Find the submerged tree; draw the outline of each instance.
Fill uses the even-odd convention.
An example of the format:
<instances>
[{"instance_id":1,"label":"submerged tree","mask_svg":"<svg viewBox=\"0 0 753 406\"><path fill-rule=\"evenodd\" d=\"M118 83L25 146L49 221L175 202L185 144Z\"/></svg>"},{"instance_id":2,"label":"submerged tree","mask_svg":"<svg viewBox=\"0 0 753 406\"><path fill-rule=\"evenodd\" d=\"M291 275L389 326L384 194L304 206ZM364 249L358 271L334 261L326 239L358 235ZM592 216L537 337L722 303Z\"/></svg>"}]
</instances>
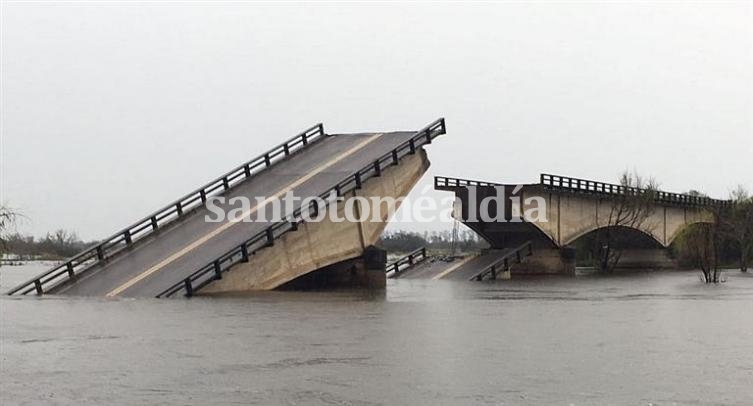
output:
<instances>
[{"instance_id":1,"label":"submerged tree","mask_svg":"<svg viewBox=\"0 0 753 406\"><path fill-rule=\"evenodd\" d=\"M746 273L750 263L753 258L753 198L743 186L739 186L731 194L731 205L719 208L717 217L720 224L720 231L724 237L734 242L735 247L738 251L738 259L740 270Z\"/></svg>"},{"instance_id":2,"label":"submerged tree","mask_svg":"<svg viewBox=\"0 0 753 406\"><path fill-rule=\"evenodd\" d=\"M625 171L621 176L617 195L609 197L610 204L607 219L600 226L595 235L592 253L596 267L601 270L609 272L616 268L622 255L622 250L618 241L618 229L623 228L644 230L650 228L649 219L655 208L655 202L658 185L654 179L645 179L638 174Z\"/></svg>"},{"instance_id":3,"label":"submerged tree","mask_svg":"<svg viewBox=\"0 0 753 406\"><path fill-rule=\"evenodd\" d=\"M719 283L721 274L719 267L720 228L718 222L712 223L699 223L688 227L679 234L675 241L675 246L677 250L682 256L684 261L689 265L699 268L702 272L705 283Z\"/></svg>"}]
</instances>

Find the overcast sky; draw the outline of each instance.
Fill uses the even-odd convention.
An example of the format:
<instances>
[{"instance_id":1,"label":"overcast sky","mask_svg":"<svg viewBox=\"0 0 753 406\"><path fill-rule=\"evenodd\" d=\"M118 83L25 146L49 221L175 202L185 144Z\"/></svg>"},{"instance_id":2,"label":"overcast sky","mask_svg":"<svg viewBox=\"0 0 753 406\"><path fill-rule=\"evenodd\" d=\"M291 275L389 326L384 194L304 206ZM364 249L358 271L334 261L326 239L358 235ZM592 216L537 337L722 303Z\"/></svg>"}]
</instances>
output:
<instances>
[{"instance_id":1,"label":"overcast sky","mask_svg":"<svg viewBox=\"0 0 753 406\"><path fill-rule=\"evenodd\" d=\"M446 116L449 133L428 147L432 165L418 191L436 174L505 182L536 182L541 171L612 182L627 168L656 178L669 192L697 189L721 198L739 182L753 189L753 14L751 2L708 5L644 4L365 5L280 5L176 3L145 4L41 3L2 3L2 129L1 164L2 201L27 216L18 231L39 235L56 228L74 230L84 239L102 238L318 121L330 132L418 129L437 117ZM446 229L450 225L432 224L431 229ZM405 225L416 230L426 225Z\"/></svg>"}]
</instances>

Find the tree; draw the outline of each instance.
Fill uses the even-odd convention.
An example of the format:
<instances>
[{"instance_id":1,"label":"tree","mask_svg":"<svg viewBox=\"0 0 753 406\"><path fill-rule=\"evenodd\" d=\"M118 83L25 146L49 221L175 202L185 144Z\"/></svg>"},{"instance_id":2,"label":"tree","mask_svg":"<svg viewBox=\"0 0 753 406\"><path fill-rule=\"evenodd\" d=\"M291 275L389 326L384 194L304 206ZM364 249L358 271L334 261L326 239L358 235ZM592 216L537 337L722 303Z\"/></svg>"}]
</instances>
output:
<instances>
[{"instance_id":1,"label":"tree","mask_svg":"<svg viewBox=\"0 0 753 406\"><path fill-rule=\"evenodd\" d=\"M2 205L0 208L0 255L4 254L7 248L7 243L9 236L8 231L15 223L19 215L16 211L6 206Z\"/></svg>"},{"instance_id":2,"label":"tree","mask_svg":"<svg viewBox=\"0 0 753 406\"><path fill-rule=\"evenodd\" d=\"M720 229L718 221L711 223L700 223L690 226L681 232L674 243L677 250L681 254L683 261L694 267L701 269L705 283L719 283L721 274L719 267L719 261Z\"/></svg>"},{"instance_id":3,"label":"tree","mask_svg":"<svg viewBox=\"0 0 753 406\"><path fill-rule=\"evenodd\" d=\"M386 233L382 236L378 245L390 252L409 252L427 245L427 241L420 234L403 231L396 231L398 232Z\"/></svg>"},{"instance_id":4,"label":"tree","mask_svg":"<svg viewBox=\"0 0 753 406\"><path fill-rule=\"evenodd\" d=\"M724 237L728 238L733 241L738 252L739 267L742 272L747 272L748 266L753 258L753 198L741 184L731 194L731 205L719 208L718 218L720 223L720 231Z\"/></svg>"},{"instance_id":5,"label":"tree","mask_svg":"<svg viewBox=\"0 0 753 406\"><path fill-rule=\"evenodd\" d=\"M609 212L607 218L597 231L593 240L592 255L596 267L603 271L610 272L616 268L622 255L622 251L619 242L618 228L645 229L649 226L648 221L655 208L655 201L658 185L654 179L645 179L637 174L626 171L621 174L616 196L607 197L610 201Z\"/></svg>"},{"instance_id":6,"label":"tree","mask_svg":"<svg viewBox=\"0 0 753 406\"><path fill-rule=\"evenodd\" d=\"M62 258L71 257L85 248L87 244L81 241L76 234L62 229L59 229L51 233L48 233L39 243L39 248L45 256L55 258Z\"/></svg>"}]
</instances>

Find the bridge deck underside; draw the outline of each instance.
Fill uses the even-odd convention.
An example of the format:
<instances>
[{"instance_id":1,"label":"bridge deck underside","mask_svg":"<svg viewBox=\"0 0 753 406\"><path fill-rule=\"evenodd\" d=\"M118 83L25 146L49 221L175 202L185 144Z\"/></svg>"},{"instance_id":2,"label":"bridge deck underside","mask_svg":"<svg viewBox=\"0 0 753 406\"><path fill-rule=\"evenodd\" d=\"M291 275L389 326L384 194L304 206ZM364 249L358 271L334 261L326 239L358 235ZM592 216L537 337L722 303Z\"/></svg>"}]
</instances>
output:
<instances>
[{"instance_id":1,"label":"bridge deck underside","mask_svg":"<svg viewBox=\"0 0 753 406\"><path fill-rule=\"evenodd\" d=\"M85 273L75 280L60 287L53 293L73 295L96 296L107 295L117 291L116 296L154 296L267 227L271 222L258 219L258 211L248 216L256 221L229 223L227 219L220 222L206 222L205 215L216 216L203 206L153 236L136 244L127 252ZM250 199L252 211L257 204L256 197L272 197L291 189L296 197L304 198L318 195L326 191L344 178L372 162L410 138L415 132L395 132L380 134L346 134L329 136L232 189L226 195L227 199L240 196ZM271 218L271 210L266 210L267 218ZM230 207L226 204L217 204L224 209ZM296 208L301 204L299 199L292 208ZM241 208L240 203L236 203L232 208Z\"/></svg>"}]
</instances>

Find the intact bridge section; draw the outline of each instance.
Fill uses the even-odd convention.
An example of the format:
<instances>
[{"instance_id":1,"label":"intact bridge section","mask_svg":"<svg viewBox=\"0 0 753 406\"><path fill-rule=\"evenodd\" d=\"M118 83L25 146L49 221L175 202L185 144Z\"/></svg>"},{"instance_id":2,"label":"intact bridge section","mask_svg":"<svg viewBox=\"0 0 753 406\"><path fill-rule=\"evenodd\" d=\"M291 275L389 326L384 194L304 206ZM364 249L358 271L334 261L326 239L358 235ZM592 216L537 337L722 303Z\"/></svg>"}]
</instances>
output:
<instances>
[{"instance_id":1,"label":"intact bridge section","mask_svg":"<svg viewBox=\"0 0 753 406\"><path fill-rule=\"evenodd\" d=\"M727 202L704 197L651 190L653 203L642 221L627 225L616 225L613 221L616 202L625 197L650 192L619 185L547 174L541 174L540 183L517 185L435 176L435 189L453 192L461 208L456 210L456 217L490 243L492 249L503 249L531 242L534 253L525 261L512 269L512 273L573 273L575 269L575 244L580 238L605 228L631 242L622 247L621 267L667 267L673 265L666 250L685 227L697 223L714 221L710 208Z\"/></svg>"}]
</instances>

